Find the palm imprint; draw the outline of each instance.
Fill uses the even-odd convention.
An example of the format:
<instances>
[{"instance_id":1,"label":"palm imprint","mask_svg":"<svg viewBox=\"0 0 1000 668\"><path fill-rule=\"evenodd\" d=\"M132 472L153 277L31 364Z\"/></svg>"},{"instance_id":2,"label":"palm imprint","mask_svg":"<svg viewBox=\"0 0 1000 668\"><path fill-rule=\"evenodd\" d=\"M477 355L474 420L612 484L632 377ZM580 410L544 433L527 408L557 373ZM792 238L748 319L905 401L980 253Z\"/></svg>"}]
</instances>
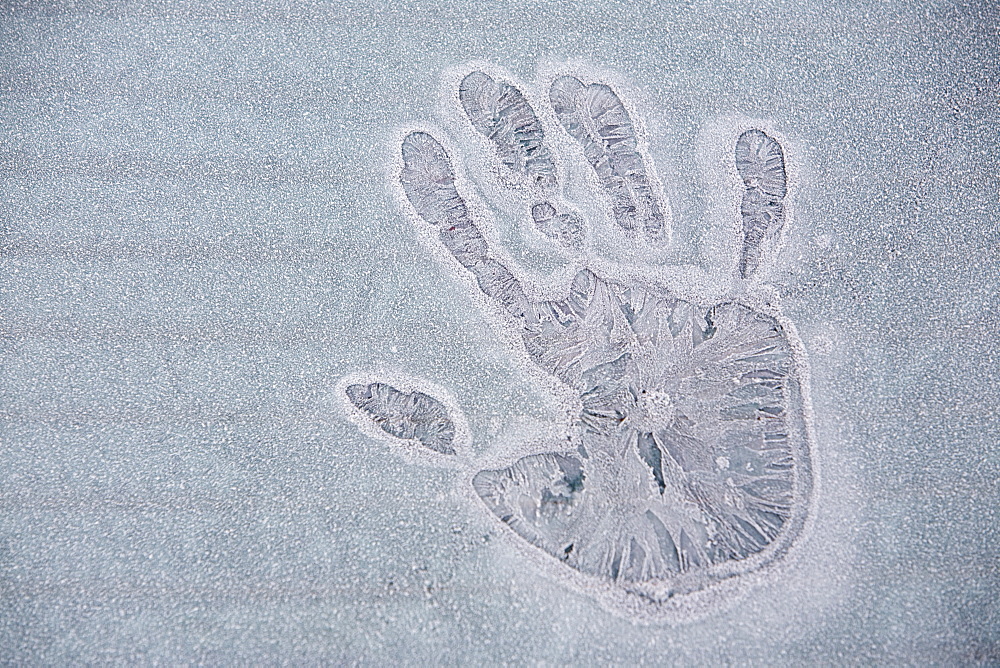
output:
<instances>
[{"instance_id":1,"label":"palm imprint","mask_svg":"<svg viewBox=\"0 0 1000 668\"><path fill-rule=\"evenodd\" d=\"M756 276L784 227L787 184L784 151L774 137L752 128L737 137L732 160L742 185L740 254L734 258L734 298L708 307L681 299L651 281L609 279L586 267L575 275L564 300L531 300L514 274L495 257L456 184L451 158L429 132L411 132L402 143L401 189L420 218L435 228L445 249L507 313L533 363L569 387L578 398L571 442L554 444L549 452L526 454L507 466L475 471L471 485L488 510L521 539L574 571L573 581L594 584L633 609L658 607L733 577L758 570L785 553L804 525L812 481L801 381L804 365L788 325L773 308L751 305ZM555 117L592 169L611 220L633 244L662 245L669 239L669 210L656 188L652 162L643 154L632 118L611 86L564 76L551 81L548 99ZM521 90L477 70L461 81L458 98L473 128L490 143L501 170L531 199L524 213L541 232L575 253L586 243L583 216L562 205L559 161L546 141L546 130ZM448 430L435 412L432 431ZM355 386L353 401L360 406L362 388ZM422 433L417 425L397 433ZM455 451L437 446L443 457Z\"/></svg>"}]
</instances>

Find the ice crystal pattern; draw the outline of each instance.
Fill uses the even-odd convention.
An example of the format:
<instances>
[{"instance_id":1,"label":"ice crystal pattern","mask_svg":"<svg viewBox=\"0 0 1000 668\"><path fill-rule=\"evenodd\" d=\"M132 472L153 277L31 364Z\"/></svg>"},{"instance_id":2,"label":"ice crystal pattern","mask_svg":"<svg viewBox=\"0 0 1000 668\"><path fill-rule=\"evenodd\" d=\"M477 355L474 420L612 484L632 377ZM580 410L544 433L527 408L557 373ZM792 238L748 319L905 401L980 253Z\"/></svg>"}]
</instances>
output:
<instances>
[{"instance_id":1,"label":"ice crystal pattern","mask_svg":"<svg viewBox=\"0 0 1000 668\"><path fill-rule=\"evenodd\" d=\"M581 144L586 158L595 171L611 203L615 222L626 231L642 230L652 240L665 239L665 217L648 179L644 160L638 150L636 135L631 117L616 93L607 85L596 83L585 85L575 77L565 76L555 80L550 89L552 107L564 129Z\"/></svg>"},{"instance_id":2,"label":"ice crystal pattern","mask_svg":"<svg viewBox=\"0 0 1000 668\"><path fill-rule=\"evenodd\" d=\"M742 277L747 278L755 272L766 250L765 244L772 246L783 225L784 217L783 200L787 191L787 184L783 152L778 142L759 130L748 130L741 135L736 146L736 163L737 169L746 186L741 205L744 241L739 266Z\"/></svg>"},{"instance_id":3,"label":"ice crystal pattern","mask_svg":"<svg viewBox=\"0 0 1000 668\"><path fill-rule=\"evenodd\" d=\"M430 133L410 132L402 144L401 188L419 216L435 228L444 247L509 315L531 360L579 395L579 412L573 440L539 454L528 454L506 467L483 469L473 476L473 487L488 509L521 538L576 571L653 604L760 567L782 554L801 529L812 482L800 377L801 363L781 318L736 299L707 307L686 301L653 284L609 280L586 268L576 274L564 300L529 300L516 277L494 256L456 185L451 158ZM611 204L615 223L648 244L663 238L665 221L648 176L651 164L639 151L632 120L611 87L562 76L553 82L549 97L559 123L581 146ZM475 71L461 83L460 99L472 126L491 140L502 163L534 183L543 199L558 191L557 173L538 117L518 88ZM742 207L743 231L737 282L754 275L784 222L785 163L777 140L754 128L738 137L733 161L745 187ZM582 229L572 214L559 214L550 202L532 205L531 216L551 237L572 248L581 245Z\"/></svg>"},{"instance_id":4,"label":"ice crystal pattern","mask_svg":"<svg viewBox=\"0 0 1000 668\"><path fill-rule=\"evenodd\" d=\"M444 404L432 397L419 391L403 392L385 383L376 382L365 385L353 384L346 388L346 393L352 404L361 410L384 432L399 439L415 440L425 447L441 454L454 454L455 427Z\"/></svg>"}]
</instances>

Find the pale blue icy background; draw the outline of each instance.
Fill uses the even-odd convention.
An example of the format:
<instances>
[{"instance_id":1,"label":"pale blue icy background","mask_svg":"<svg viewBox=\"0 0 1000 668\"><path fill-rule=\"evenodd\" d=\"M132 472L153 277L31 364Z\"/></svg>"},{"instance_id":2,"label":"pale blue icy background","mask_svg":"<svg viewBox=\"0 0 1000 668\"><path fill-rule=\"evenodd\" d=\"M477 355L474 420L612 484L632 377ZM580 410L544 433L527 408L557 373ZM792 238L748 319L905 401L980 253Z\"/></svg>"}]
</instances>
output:
<instances>
[{"instance_id":1,"label":"pale blue icy background","mask_svg":"<svg viewBox=\"0 0 1000 668\"><path fill-rule=\"evenodd\" d=\"M1000 663L1000 448L1000 234L998 230L998 11L987 3L795 3L691 2L655 9L636 2L338 2L328 3L2 3L0 26L0 663L241 661L647 663ZM539 59L583 59L621 73L641 92L655 159L672 198L679 248L697 248L704 200L691 159L699 126L741 113L766 118L793 140L802 169L794 226L776 279L810 355L822 481L815 524L789 569L728 610L678 626L634 626L525 563L481 512L446 496L455 474L406 462L386 445L367 438L345 419L332 387L346 373L381 363L430 379L459 397L479 449L486 451L510 415L552 417L453 273L430 259L384 184L394 129L432 117L442 70L474 60L498 63L530 81Z\"/></svg>"}]
</instances>

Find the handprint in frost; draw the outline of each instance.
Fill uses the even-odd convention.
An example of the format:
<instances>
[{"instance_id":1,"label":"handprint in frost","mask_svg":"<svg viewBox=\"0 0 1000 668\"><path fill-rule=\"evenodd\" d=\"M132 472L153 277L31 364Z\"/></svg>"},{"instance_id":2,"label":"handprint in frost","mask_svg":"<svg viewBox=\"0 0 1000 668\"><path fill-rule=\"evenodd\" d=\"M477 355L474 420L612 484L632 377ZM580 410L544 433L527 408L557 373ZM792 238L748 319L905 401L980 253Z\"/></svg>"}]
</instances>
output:
<instances>
[{"instance_id":1,"label":"handprint in frost","mask_svg":"<svg viewBox=\"0 0 1000 668\"><path fill-rule=\"evenodd\" d=\"M527 454L506 466L478 471L472 478L473 489L493 515L531 545L602 586L654 608L673 598L762 567L784 553L802 529L811 488L811 470L801 382L803 362L779 313L737 298L707 307L680 299L652 282L611 280L587 268L576 273L565 299L533 302L510 270L495 258L456 185L451 159L434 136L412 131L402 142L401 188L421 219L435 228L442 244L508 314L529 358L579 396L571 444L554 443L550 452ZM630 114L610 86L559 76L549 87L550 102L560 125L579 145L609 203L610 219L637 243L664 244L669 234L666 207L651 184L652 162L642 154ZM581 250L585 230L579 213L559 210L551 201L560 195L559 170L537 114L518 88L475 71L462 81L458 97L473 127L491 141L502 168L537 196L526 212L540 230L572 252ZM752 128L737 137L733 161L744 188L741 210L743 225L734 294L742 294L774 245L785 220L786 173L783 150L774 137Z\"/></svg>"}]
</instances>

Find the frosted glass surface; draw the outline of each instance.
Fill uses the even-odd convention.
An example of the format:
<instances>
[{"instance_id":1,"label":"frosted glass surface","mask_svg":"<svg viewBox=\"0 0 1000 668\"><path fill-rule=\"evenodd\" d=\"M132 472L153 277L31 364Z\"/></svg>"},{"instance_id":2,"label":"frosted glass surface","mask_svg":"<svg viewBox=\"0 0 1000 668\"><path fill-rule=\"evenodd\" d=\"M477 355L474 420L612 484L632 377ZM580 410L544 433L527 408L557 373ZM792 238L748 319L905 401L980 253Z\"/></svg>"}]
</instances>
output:
<instances>
[{"instance_id":1,"label":"frosted glass surface","mask_svg":"<svg viewBox=\"0 0 1000 668\"><path fill-rule=\"evenodd\" d=\"M1000 296L1000 12L988 3L676 3L347 2L316 3L5 3L0 12L0 660L10 664L245 662L401 664L995 664L1000 662ZM608 601L576 570L512 530L481 489L527 452L547 453L572 421L558 374L546 374L513 327L531 302L566 299L581 256L608 281L664 284L687 310L728 303L745 272L755 309L779 315L800 365L813 480L802 528L780 559L737 576L739 586L682 614L646 615ZM600 198L617 192L547 102L550 84L562 75L612 87L642 139L626 158L644 169L635 205L650 214L638 225ZM515 269L519 294L496 266L467 262L414 209L401 182L401 144L412 130L440 140L490 252ZM754 130L773 167L777 137L789 175L783 203L751 199L741 132ZM657 494L670 487L669 461L685 460L639 425L633 462ZM591 483L564 456L532 461L556 476L566 499ZM504 110L531 132L499 133L481 110L507 91ZM555 162L537 159L538 129L502 83L518 87L535 108ZM647 415L663 416L676 397L634 398ZM358 406L399 411L371 425ZM364 392L380 381L399 389L371 401ZM761 220L781 223L780 239L765 236ZM760 197L776 195L765 172ZM729 456L703 463L726 470Z\"/></svg>"}]
</instances>

